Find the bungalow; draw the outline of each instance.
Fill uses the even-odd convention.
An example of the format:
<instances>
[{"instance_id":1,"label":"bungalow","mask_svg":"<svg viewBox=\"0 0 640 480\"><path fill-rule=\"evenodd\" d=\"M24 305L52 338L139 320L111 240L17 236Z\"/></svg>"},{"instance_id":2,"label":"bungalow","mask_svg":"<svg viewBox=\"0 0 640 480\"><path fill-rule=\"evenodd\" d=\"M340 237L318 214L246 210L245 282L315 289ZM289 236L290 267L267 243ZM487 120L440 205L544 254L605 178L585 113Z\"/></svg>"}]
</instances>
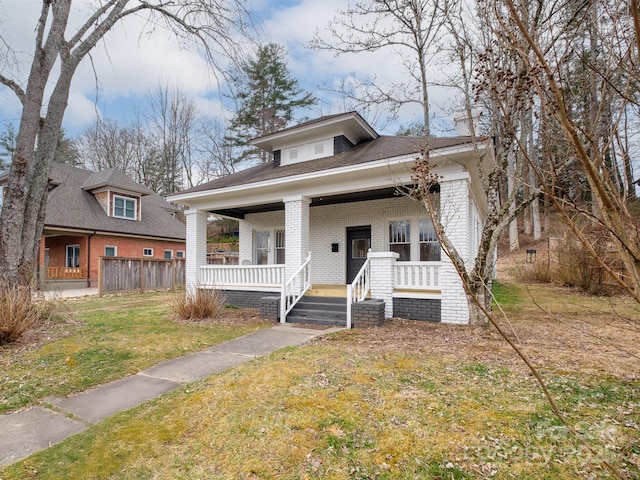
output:
<instances>
[{"instance_id":1,"label":"bungalow","mask_svg":"<svg viewBox=\"0 0 640 480\"><path fill-rule=\"evenodd\" d=\"M187 240L186 278L188 293L192 294L198 289L221 289L231 304L258 307L281 322L332 323L351 327L395 317L460 324L468 324L469 314L462 284L450 260L442 253L431 221L423 206L400 192L398 187L411 185L411 168L424 145L424 138L381 136L355 111L321 118L254 139L251 144L270 153L272 158L269 162L170 196L171 201L186 206ZM486 200L480 183L478 165L490 150L486 144L475 150L469 137L430 138L431 156L441 181L432 194L440 208L440 217L449 237L467 262L473 262L486 209ZM239 219L239 265L206 265L206 221L209 214Z\"/></svg>"},{"instance_id":2,"label":"bungalow","mask_svg":"<svg viewBox=\"0 0 640 480\"><path fill-rule=\"evenodd\" d=\"M156 194L115 169L93 172L67 165L54 163L49 176L49 188L43 235L40 242L39 277L46 288L76 288L97 286L99 258L103 256L142 257L149 259L185 257L185 224L175 217L178 209Z\"/></svg>"}]
</instances>

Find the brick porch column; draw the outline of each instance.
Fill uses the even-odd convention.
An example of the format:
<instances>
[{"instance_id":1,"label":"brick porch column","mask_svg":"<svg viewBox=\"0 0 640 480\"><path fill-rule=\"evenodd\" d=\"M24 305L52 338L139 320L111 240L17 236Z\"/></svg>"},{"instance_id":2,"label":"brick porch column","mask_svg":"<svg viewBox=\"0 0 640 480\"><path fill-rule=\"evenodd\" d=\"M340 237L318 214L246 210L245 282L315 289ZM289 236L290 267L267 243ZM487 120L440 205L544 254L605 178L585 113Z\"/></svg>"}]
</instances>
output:
<instances>
[{"instance_id":1,"label":"brick porch column","mask_svg":"<svg viewBox=\"0 0 640 480\"><path fill-rule=\"evenodd\" d=\"M207 261L206 257L207 227L207 211L193 210L190 209L185 211L186 223L186 246L185 275L186 291L187 295L191 296L195 295L199 279L198 266L205 265Z\"/></svg>"},{"instance_id":2,"label":"brick porch column","mask_svg":"<svg viewBox=\"0 0 640 480\"><path fill-rule=\"evenodd\" d=\"M467 267L470 268L475 257L470 251L469 231L476 226L470 225L470 193L468 177L449 181L440 181L440 212L442 224L450 240L462 256ZM443 252L442 257L439 277L441 290L441 323L460 324L469 324L469 312L466 297L461 280L450 259Z\"/></svg>"},{"instance_id":3,"label":"brick porch column","mask_svg":"<svg viewBox=\"0 0 640 480\"><path fill-rule=\"evenodd\" d=\"M370 260L370 288L371 298L384 301L385 305L385 318L393 318L393 305L394 277L394 268L400 254L393 252L371 252L367 253Z\"/></svg>"},{"instance_id":4,"label":"brick porch column","mask_svg":"<svg viewBox=\"0 0 640 480\"><path fill-rule=\"evenodd\" d=\"M299 195L297 196L285 197L283 200L285 207L285 277L288 281L303 263L309 253L309 208L311 200L303 196Z\"/></svg>"}]
</instances>

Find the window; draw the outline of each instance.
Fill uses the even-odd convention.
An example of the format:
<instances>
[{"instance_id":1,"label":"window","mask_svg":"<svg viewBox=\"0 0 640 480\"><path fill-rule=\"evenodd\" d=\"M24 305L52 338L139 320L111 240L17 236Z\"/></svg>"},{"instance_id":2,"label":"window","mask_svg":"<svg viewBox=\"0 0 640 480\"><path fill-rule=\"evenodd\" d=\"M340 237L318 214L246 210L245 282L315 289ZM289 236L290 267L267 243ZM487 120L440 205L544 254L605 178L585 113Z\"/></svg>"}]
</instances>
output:
<instances>
[{"instance_id":1,"label":"window","mask_svg":"<svg viewBox=\"0 0 640 480\"><path fill-rule=\"evenodd\" d=\"M263 231L257 231L255 234L255 264L260 265L264 265L269 264L270 231L267 230Z\"/></svg>"},{"instance_id":2,"label":"window","mask_svg":"<svg viewBox=\"0 0 640 480\"><path fill-rule=\"evenodd\" d=\"M172 259L173 257L173 251L171 250L164 250L164 258L167 259Z\"/></svg>"},{"instance_id":3,"label":"window","mask_svg":"<svg viewBox=\"0 0 640 480\"><path fill-rule=\"evenodd\" d=\"M176 253L176 258L185 258L185 252L180 250L177 250Z\"/></svg>"},{"instance_id":4,"label":"window","mask_svg":"<svg viewBox=\"0 0 640 480\"><path fill-rule=\"evenodd\" d=\"M104 256L110 256L114 257L117 256L117 247L115 246L105 246L104 251Z\"/></svg>"},{"instance_id":5,"label":"window","mask_svg":"<svg viewBox=\"0 0 640 480\"><path fill-rule=\"evenodd\" d=\"M154 252L153 248L143 248L143 256L152 257L153 257L154 253Z\"/></svg>"},{"instance_id":6,"label":"window","mask_svg":"<svg viewBox=\"0 0 640 480\"><path fill-rule=\"evenodd\" d=\"M276 264L285 264L285 230L275 230L275 252L276 256L275 261Z\"/></svg>"},{"instance_id":7,"label":"window","mask_svg":"<svg viewBox=\"0 0 640 480\"><path fill-rule=\"evenodd\" d=\"M136 220L137 204L137 200L130 198L118 196L114 196L113 211L113 216L115 217Z\"/></svg>"},{"instance_id":8,"label":"window","mask_svg":"<svg viewBox=\"0 0 640 480\"><path fill-rule=\"evenodd\" d=\"M399 261L407 261L411 260L411 237L410 220L400 220L398 221L393 221L389 222L389 250L399 254Z\"/></svg>"},{"instance_id":9,"label":"window","mask_svg":"<svg viewBox=\"0 0 640 480\"><path fill-rule=\"evenodd\" d=\"M80 263L79 257L80 255L80 245L66 245L66 254L65 267L78 268Z\"/></svg>"},{"instance_id":10,"label":"window","mask_svg":"<svg viewBox=\"0 0 640 480\"><path fill-rule=\"evenodd\" d=\"M436 233L431 220L429 219L421 219L419 222L419 257L420 261L441 261L441 252L440 245L437 239Z\"/></svg>"},{"instance_id":11,"label":"window","mask_svg":"<svg viewBox=\"0 0 640 480\"><path fill-rule=\"evenodd\" d=\"M281 264L285 264L285 230L281 229L270 229L268 230L258 230L254 231L254 264L258 265Z\"/></svg>"}]
</instances>

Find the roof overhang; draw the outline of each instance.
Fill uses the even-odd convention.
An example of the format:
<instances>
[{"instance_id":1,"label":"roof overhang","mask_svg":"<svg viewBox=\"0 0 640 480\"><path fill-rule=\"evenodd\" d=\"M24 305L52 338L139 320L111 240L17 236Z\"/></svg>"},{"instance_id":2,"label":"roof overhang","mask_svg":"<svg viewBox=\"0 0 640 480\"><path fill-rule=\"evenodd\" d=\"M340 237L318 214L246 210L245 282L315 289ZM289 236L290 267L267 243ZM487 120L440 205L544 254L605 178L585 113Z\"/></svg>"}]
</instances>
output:
<instances>
[{"instance_id":1,"label":"roof overhang","mask_svg":"<svg viewBox=\"0 0 640 480\"><path fill-rule=\"evenodd\" d=\"M171 201L186 205L191 209L202 210L236 218L241 218L248 213L283 209L283 198L292 195L299 195L312 199L312 205L318 205L321 199L331 199L336 203L343 203L349 201L367 200L372 195L383 194L389 196L398 186L411 184L411 168L415 159L415 153L387 159L278 178L257 182L171 196ZM469 163L475 159L473 146L466 144L453 147L443 148L432 152L431 157L436 166L437 172L443 179L466 178L470 179L474 188L480 188L478 174L471 172L478 167ZM482 196L476 195L480 208L484 210Z\"/></svg>"},{"instance_id":2,"label":"roof overhang","mask_svg":"<svg viewBox=\"0 0 640 480\"><path fill-rule=\"evenodd\" d=\"M356 112L350 112L345 114L331 117L317 121L309 122L304 124L250 140L250 144L271 153L276 150L303 143L309 138L330 138L335 136L344 135L355 145L363 141L375 139L380 135Z\"/></svg>"}]
</instances>

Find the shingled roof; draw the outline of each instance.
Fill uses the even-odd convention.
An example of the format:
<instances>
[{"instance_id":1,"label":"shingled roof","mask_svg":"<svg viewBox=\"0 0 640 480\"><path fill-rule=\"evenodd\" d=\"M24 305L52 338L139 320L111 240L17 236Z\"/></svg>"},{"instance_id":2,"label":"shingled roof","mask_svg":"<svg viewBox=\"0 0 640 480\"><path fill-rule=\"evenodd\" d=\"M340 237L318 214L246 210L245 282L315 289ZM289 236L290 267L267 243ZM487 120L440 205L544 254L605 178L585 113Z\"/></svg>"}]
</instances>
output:
<instances>
[{"instance_id":1,"label":"shingled roof","mask_svg":"<svg viewBox=\"0 0 640 480\"><path fill-rule=\"evenodd\" d=\"M278 166L273 161L220 178L180 192L180 194L205 191L228 187L243 185L276 179L329 170L341 167L354 165L407 155L419 154L425 144L425 138L421 137L399 136L381 136L375 139L358 144L348 151L329 157L282 166ZM471 137L442 137L429 139L430 148L435 150L467 144L471 142Z\"/></svg>"},{"instance_id":2,"label":"shingled roof","mask_svg":"<svg viewBox=\"0 0 640 480\"><path fill-rule=\"evenodd\" d=\"M125 234L174 240L185 240L185 224L170 214L177 209L161 197L145 187L136 183L120 172L107 171L101 175L76 167L55 163L50 174L50 183L55 186L49 193L45 221L45 229L68 228L118 234ZM118 187L145 195L141 200L141 222L107 216L103 208L93 194L89 192L87 186L92 189L104 186ZM123 177L129 180L123 182Z\"/></svg>"}]
</instances>

